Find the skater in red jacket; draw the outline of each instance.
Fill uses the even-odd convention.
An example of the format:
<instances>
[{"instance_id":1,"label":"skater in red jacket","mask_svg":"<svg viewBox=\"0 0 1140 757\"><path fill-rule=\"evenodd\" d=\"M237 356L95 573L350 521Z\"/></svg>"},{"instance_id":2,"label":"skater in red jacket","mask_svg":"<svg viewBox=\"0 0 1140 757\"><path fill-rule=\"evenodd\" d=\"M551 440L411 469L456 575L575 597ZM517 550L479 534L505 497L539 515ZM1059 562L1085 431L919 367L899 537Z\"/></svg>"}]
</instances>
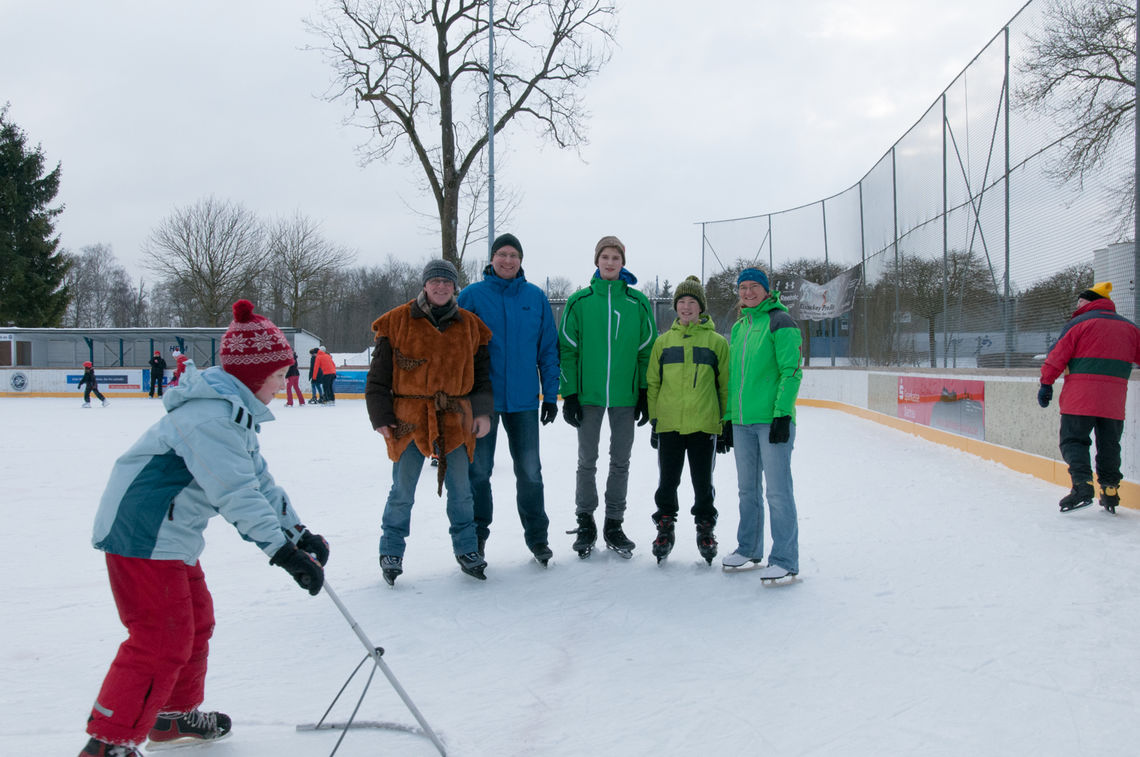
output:
<instances>
[{"instance_id":1,"label":"skater in red jacket","mask_svg":"<svg viewBox=\"0 0 1140 757\"><path fill-rule=\"evenodd\" d=\"M1095 459L1097 479L1101 489L1100 504L1112 513L1119 503L1121 445L1128 380L1133 364L1140 364L1140 328L1117 313L1111 297L1112 282L1101 282L1078 296L1078 306L1042 365L1038 401L1041 407L1047 407L1052 397L1054 380L1066 373L1058 405L1061 413L1060 448L1072 481L1072 491L1059 501L1062 513L1089 505L1094 497L1093 470L1090 460L1091 434L1095 429L1097 450Z\"/></svg>"}]
</instances>

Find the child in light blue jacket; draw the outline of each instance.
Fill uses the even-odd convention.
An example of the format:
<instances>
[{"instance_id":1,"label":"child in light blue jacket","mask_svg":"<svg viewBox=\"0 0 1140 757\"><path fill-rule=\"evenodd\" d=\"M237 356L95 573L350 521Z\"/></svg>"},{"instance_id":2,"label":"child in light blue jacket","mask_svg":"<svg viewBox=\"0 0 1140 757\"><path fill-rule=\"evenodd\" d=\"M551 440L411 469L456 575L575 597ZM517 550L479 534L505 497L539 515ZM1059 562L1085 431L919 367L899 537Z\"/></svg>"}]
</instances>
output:
<instances>
[{"instance_id":1,"label":"child in light blue jacket","mask_svg":"<svg viewBox=\"0 0 1140 757\"><path fill-rule=\"evenodd\" d=\"M223 713L201 711L209 642L214 625L213 605L199 560L209 519L220 514L312 595L319 593L329 552L325 539L303 527L284 490L275 483L260 452L258 438L262 423L274 420L267 403L285 386L285 374L294 361L292 348L274 323L255 313L249 300L234 303L234 319L222 340L220 366L200 371L189 362L180 384L163 395L166 412L115 464L95 518L93 546L105 552L112 593L129 637L120 647L94 705L87 728L90 739L81 756L130 757L141 754L135 749L149 736L151 745L217 740L229 734L232 720Z\"/></svg>"}]
</instances>

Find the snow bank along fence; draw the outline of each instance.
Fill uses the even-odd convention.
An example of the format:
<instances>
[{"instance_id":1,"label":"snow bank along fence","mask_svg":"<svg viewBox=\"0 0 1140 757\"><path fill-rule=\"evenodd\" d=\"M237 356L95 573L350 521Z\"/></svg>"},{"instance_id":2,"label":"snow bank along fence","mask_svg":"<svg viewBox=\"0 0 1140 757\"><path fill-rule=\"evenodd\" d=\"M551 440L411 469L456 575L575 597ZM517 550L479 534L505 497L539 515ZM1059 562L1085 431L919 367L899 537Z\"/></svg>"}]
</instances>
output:
<instances>
[{"instance_id":1,"label":"snow bank along fence","mask_svg":"<svg viewBox=\"0 0 1140 757\"><path fill-rule=\"evenodd\" d=\"M1068 470L1058 451L1059 415L1056 399L1046 410L1039 407L1036 400L1038 377L1030 372L994 371L970 375L933 370L911 371L836 369L805 369L798 404L839 409L1000 463L1010 468L1070 488ZM1124 433L1122 440L1122 470L1121 505L1140 510L1140 380L1132 379L1129 385Z\"/></svg>"},{"instance_id":2,"label":"snow bank along fence","mask_svg":"<svg viewBox=\"0 0 1140 757\"><path fill-rule=\"evenodd\" d=\"M1024 65L1031 59L1033 39L1043 39L1047 0L1034 0L1001 29L908 130L855 185L835 195L800 207L741 218L702 222L702 278L708 280L742 260L767 267L775 280L795 281L795 295L814 297L818 312L805 318L805 351L814 364L1002 368L1030 365L1036 355L1046 352L1075 307L1076 293L1094 281L1112 280L1118 313L1136 321L1136 247L1133 228L1121 228L1132 189L1135 147L1128 129L1112 144L1099 170L1065 183L1055 177L1066 146L1086 131L1077 112L1046 113L1024 105L1020 96L1029 79ZM859 281L848 309L838 314L827 296L841 294L837 281L845 274ZM734 320L729 312L712 312L718 324ZM806 279L815 291L799 292Z\"/></svg>"}]
</instances>

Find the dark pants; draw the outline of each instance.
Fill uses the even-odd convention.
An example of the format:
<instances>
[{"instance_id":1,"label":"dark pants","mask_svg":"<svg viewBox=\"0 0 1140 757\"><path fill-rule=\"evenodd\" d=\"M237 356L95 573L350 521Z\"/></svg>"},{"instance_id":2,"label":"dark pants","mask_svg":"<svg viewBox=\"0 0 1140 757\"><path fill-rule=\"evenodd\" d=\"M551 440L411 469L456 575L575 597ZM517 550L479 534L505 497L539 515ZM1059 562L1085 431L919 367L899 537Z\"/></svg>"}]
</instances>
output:
<instances>
[{"instance_id":1,"label":"dark pants","mask_svg":"<svg viewBox=\"0 0 1140 757\"><path fill-rule=\"evenodd\" d=\"M1093 481L1093 469L1090 463L1091 433L1095 430L1097 447L1095 459L1097 479L1101 487L1119 485L1121 478L1121 439L1125 422L1121 420L1092 416L1062 414L1060 428L1060 448L1063 458L1068 465L1070 476L1074 486Z\"/></svg>"},{"instance_id":2,"label":"dark pants","mask_svg":"<svg viewBox=\"0 0 1140 757\"><path fill-rule=\"evenodd\" d=\"M92 393L101 401L105 401L104 395L98 390L97 386L86 385L84 391L84 402L89 403L90 401L90 396Z\"/></svg>"},{"instance_id":3,"label":"dark pants","mask_svg":"<svg viewBox=\"0 0 1140 757\"><path fill-rule=\"evenodd\" d=\"M200 564L189 566L178 560L151 560L107 554L106 560L112 593L122 622L128 631L128 639L122 643L103 683L87 726L87 732L101 741L117 744L141 743L150 731L159 712L187 712L196 708L203 702L209 643L214 627L213 603Z\"/></svg>"},{"instance_id":4,"label":"dark pants","mask_svg":"<svg viewBox=\"0 0 1140 757\"><path fill-rule=\"evenodd\" d=\"M157 396L162 398L163 392L163 382L162 384L163 376L160 374L153 374L152 372L150 379L149 397L154 397L157 389Z\"/></svg>"},{"instance_id":5,"label":"dark pants","mask_svg":"<svg viewBox=\"0 0 1140 757\"><path fill-rule=\"evenodd\" d=\"M323 389L322 402L335 402L334 384L336 378L336 374L322 376L321 380Z\"/></svg>"},{"instance_id":6,"label":"dark pants","mask_svg":"<svg viewBox=\"0 0 1140 757\"><path fill-rule=\"evenodd\" d=\"M469 470L474 502L474 514L477 536L484 541L488 538L493 515L493 500L490 480L493 468L500 422L506 434L509 449L514 465L517 510L524 529L524 538L528 547L532 548L539 544L547 544L549 521L544 505L544 491L539 454L539 421L537 409L510 413L494 413L491 417L491 428L487 435L477 440L472 463Z\"/></svg>"},{"instance_id":7,"label":"dark pants","mask_svg":"<svg viewBox=\"0 0 1140 757\"><path fill-rule=\"evenodd\" d=\"M715 524L718 514L714 505L715 493L712 481L712 474L715 461L716 435L705 433L682 434L674 431L660 433L658 446L659 484L655 494L658 516L665 515L676 517L679 511L678 490L686 458L688 459L691 482L694 490L694 504L690 511L696 522L705 521Z\"/></svg>"}]
</instances>

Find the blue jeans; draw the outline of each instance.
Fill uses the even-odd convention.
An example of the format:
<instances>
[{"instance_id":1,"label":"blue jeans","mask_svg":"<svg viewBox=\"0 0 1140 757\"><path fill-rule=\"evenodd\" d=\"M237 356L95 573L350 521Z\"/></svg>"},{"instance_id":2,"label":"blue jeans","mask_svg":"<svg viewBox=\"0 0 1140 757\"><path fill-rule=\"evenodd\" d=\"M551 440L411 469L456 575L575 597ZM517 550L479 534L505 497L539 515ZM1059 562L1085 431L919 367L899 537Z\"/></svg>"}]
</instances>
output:
<instances>
[{"instance_id":1,"label":"blue jeans","mask_svg":"<svg viewBox=\"0 0 1140 757\"><path fill-rule=\"evenodd\" d=\"M411 512L417 486L425 459L414 443L410 443L397 462L393 464L392 485L382 516L382 532L379 549L381 555L404 556L405 541L410 531ZM469 463L465 444L446 454L447 465L445 473L446 511L450 524L450 532L454 555L476 552L476 540L473 516L473 502L468 476Z\"/></svg>"},{"instance_id":2,"label":"blue jeans","mask_svg":"<svg viewBox=\"0 0 1140 757\"><path fill-rule=\"evenodd\" d=\"M489 535L489 528L493 518L493 501L490 480L494 465L498 429L500 421L506 434L510 454L514 464L517 509L524 531L524 539L529 549L548 542L549 520L544 507L544 490L539 452L539 420L537 409L510 413L492 413L490 430L487 435L477 440L469 475L474 501L474 517L477 536L485 540Z\"/></svg>"},{"instance_id":3,"label":"blue jeans","mask_svg":"<svg viewBox=\"0 0 1140 757\"><path fill-rule=\"evenodd\" d=\"M796 432L796 425L792 422L789 442L781 444L770 444L768 440L770 423L744 425L733 424L733 441L738 482L740 518L737 535L738 545L736 552L750 558L759 559L763 558L764 538L764 483L767 482L767 500L770 513L770 529L773 541L767 564L777 565L793 573L798 573L798 524L790 463Z\"/></svg>"}]
</instances>

